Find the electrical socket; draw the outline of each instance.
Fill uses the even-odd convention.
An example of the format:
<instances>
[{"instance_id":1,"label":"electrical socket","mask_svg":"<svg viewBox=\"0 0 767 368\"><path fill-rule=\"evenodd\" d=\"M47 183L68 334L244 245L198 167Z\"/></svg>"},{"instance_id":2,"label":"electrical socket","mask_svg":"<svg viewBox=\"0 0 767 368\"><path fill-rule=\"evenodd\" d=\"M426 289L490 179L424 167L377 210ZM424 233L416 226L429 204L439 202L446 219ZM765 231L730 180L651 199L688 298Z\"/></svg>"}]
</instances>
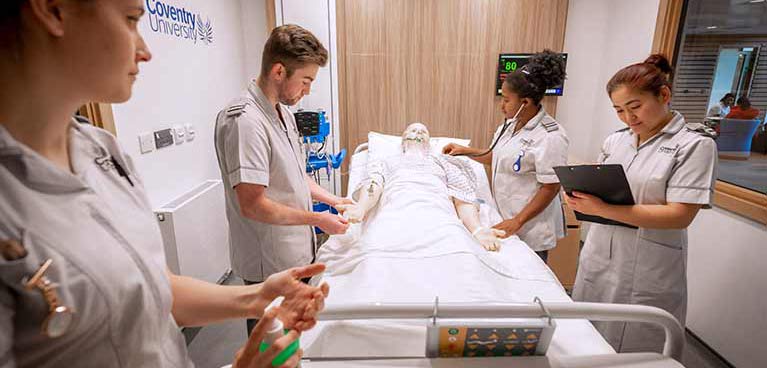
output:
<instances>
[{"instance_id":1,"label":"electrical socket","mask_svg":"<svg viewBox=\"0 0 767 368\"><path fill-rule=\"evenodd\" d=\"M154 138L152 133L144 133L140 135L139 134L140 151L143 155L144 154L154 151L155 146Z\"/></svg>"},{"instance_id":2,"label":"electrical socket","mask_svg":"<svg viewBox=\"0 0 767 368\"><path fill-rule=\"evenodd\" d=\"M172 127L175 135L175 143L178 145L183 143L185 139L185 128L180 125L176 125Z\"/></svg>"},{"instance_id":3,"label":"electrical socket","mask_svg":"<svg viewBox=\"0 0 767 368\"><path fill-rule=\"evenodd\" d=\"M194 126L191 124L185 124L186 135L186 139L187 141L191 141L195 139L196 133Z\"/></svg>"}]
</instances>

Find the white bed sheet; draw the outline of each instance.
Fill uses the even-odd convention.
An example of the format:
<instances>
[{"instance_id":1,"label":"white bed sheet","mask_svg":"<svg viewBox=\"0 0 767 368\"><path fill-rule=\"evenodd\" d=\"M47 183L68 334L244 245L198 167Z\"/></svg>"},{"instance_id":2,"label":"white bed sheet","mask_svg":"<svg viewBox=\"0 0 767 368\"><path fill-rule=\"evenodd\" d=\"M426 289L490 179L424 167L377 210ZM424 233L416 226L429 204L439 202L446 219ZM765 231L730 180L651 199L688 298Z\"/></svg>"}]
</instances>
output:
<instances>
[{"instance_id":1,"label":"white bed sheet","mask_svg":"<svg viewBox=\"0 0 767 368\"><path fill-rule=\"evenodd\" d=\"M551 271L526 244L514 236L504 241L500 253L470 251L436 252L427 257L409 258L396 254L379 253L359 255L336 237L331 237L320 252L320 256L328 265L328 271L320 278L331 285L331 292L326 302L328 306L350 303L432 303L437 295L441 303L458 302L486 303L497 302L531 302L535 296L545 301L571 301ZM425 352L426 320L368 320L364 321L334 321L322 322L302 336L301 344L307 358L365 357L423 357ZM587 320L557 320L557 327L548 354L557 356L609 354L615 352ZM484 169L479 163L474 165L480 183L478 197L484 200L482 222L493 224L500 218L490 197L490 189ZM363 176L367 157L366 151L354 154L350 168L349 188L354 188Z\"/></svg>"}]
</instances>

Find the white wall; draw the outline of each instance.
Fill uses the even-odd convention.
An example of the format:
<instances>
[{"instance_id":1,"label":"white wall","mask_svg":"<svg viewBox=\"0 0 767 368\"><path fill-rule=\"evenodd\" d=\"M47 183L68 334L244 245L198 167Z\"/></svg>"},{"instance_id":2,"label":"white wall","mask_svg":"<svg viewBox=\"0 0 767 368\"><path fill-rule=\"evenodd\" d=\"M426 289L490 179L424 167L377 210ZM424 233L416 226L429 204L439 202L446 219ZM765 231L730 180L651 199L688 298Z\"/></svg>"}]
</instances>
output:
<instances>
[{"instance_id":1,"label":"white wall","mask_svg":"<svg viewBox=\"0 0 767 368\"><path fill-rule=\"evenodd\" d=\"M238 0L164 0L163 3L184 8L193 13L199 13L204 20L210 18L215 40L209 45L155 32L151 29L149 16L144 16L139 27L153 54L152 62L140 65L141 73L134 87L132 99L127 103L113 106L118 140L132 157L145 184L152 206L156 208L170 201L206 180L220 178L213 141L213 132L216 114L228 101L237 96L247 83L244 40L254 38L243 36L243 22L247 17L243 8L253 13L248 26L265 32L266 26L263 6L250 9ZM143 154L139 152L138 135L187 123L193 124L196 131L196 140ZM259 49L262 45L252 44Z\"/></svg>"},{"instance_id":2,"label":"white wall","mask_svg":"<svg viewBox=\"0 0 767 368\"><path fill-rule=\"evenodd\" d=\"M588 162L595 161L602 143L607 135L624 126L616 116L611 103L605 92L605 86L610 77L621 68L632 63L642 61L650 54L659 4L659 0L570 0L565 35L564 52L568 53L567 77L564 95L558 99L556 119L564 125L570 139L570 159L574 162Z\"/></svg>"},{"instance_id":3,"label":"white wall","mask_svg":"<svg viewBox=\"0 0 767 368\"><path fill-rule=\"evenodd\" d=\"M737 368L767 367L767 355L764 351L764 343L767 339L767 271L764 265L767 258L767 227L734 214L717 208L700 212L689 229L688 276L688 302L687 327Z\"/></svg>"},{"instance_id":4,"label":"white wall","mask_svg":"<svg viewBox=\"0 0 767 368\"><path fill-rule=\"evenodd\" d=\"M261 62L263 47L269 35L267 29L267 21L265 0L241 0L241 6L242 16L241 20L244 38L245 76L249 79L255 79L260 74Z\"/></svg>"}]
</instances>

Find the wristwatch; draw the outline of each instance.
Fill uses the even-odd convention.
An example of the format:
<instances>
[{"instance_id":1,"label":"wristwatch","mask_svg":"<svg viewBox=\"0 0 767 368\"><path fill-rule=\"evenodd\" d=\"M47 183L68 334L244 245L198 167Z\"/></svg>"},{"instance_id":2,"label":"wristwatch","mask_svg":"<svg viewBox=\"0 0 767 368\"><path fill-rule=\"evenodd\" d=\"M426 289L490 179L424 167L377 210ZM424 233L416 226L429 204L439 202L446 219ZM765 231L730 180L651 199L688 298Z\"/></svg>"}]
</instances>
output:
<instances>
[{"instance_id":1,"label":"wristwatch","mask_svg":"<svg viewBox=\"0 0 767 368\"><path fill-rule=\"evenodd\" d=\"M33 276L25 280L24 283L27 290L38 289L48 305L49 311L41 327L41 333L51 338L59 337L66 333L72 323L74 311L70 308L59 304L58 296L55 289L58 285L51 282L44 274L52 264L52 259L47 259L40 267Z\"/></svg>"}]
</instances>

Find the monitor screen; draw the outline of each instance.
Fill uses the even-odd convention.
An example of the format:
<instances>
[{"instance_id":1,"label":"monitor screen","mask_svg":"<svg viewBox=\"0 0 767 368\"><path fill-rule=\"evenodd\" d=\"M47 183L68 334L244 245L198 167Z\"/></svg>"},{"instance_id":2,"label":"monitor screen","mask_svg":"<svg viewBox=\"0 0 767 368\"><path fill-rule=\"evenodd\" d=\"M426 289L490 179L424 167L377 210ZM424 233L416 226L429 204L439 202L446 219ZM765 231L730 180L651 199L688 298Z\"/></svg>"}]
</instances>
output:
<instances>
[{"instance_id":1,"label":"monitor screen","mask_svg":"<svg viewBox=\"0 0 767 368\"><path fill-rule=\"evenodd\" d=\"M503 82L508 74L515 71L525 65L533 54L500 54L499 59L496 86L496 95L500 96L502 91L501 89ZM563 84L546 90L546 95L559 96L563 96ZM566 66L567 58L567 53L561 53L559 55L563 58Z\"/></svg>"}]
</instances>

